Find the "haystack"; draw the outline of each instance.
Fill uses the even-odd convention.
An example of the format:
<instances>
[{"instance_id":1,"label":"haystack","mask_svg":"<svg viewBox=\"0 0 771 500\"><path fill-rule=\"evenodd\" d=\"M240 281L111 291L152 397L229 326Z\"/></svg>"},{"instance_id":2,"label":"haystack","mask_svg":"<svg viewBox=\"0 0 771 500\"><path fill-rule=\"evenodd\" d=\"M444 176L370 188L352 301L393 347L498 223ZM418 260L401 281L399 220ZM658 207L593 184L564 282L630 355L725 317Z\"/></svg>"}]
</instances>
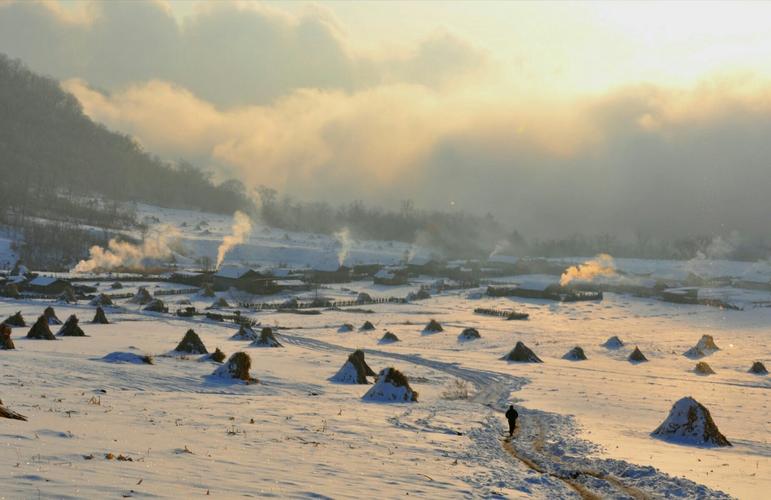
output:
<instances>
[{"instance_id":1,"label":"haystack","mask_svg":"<svg viewBox=\"0 0 771 500\"><path fill-rule=\"evenodd\" d=\"M115 282L113 282L110 286L111 289L115 290L122 289L123 287L122 283L121 283L117 281Z\"/></svg>"},{"instance_id":2,"label":"haystack","mask_svg":"<svg viewBox=\"0 0 771 500\"><path fill-rule=\"evenodd\" d=\"M373 377L377 374L366 364L365 357L363 350L356 350L350 354L347 360L337 373L329 379L334 382L349 384L368 384L367 376Z\"/></svg>"},{"instance_id":3,"label":"haystack","mask_svg":"<svg viewBox=\"0 0 771 500\"><path fill-rule=\"evenodd\" d=\"M8 409L2 405L2 401L0 401L0 418L12 419L24 421L27 421L27 417L18 413Z\"/></svg>"},{"instance_id":4,"label":"haystack","mask_svg":"<svg viewBox=\"0 0 771 500\"><path fill-rule=\"evenodd\" d=\"M200 294L205 297L214 297L215 295L214 291L211 285L209 284L208 284L201 288Z\"/></svg>"},{"instance_id":5,"label":"haystack","mask_svg":"<svg viewBox=\"0 0 771 500\"><path fill-rule=\"evenodd\" d=\"M647 362L648 360L644 355L639 349L639 347L635 346L635 348L628 358L629 361L634 363Z\"/></svg>"},{"instance_id":6,"label":"haystack","mask_svg":"<svg viewBox=\"0 0 771 500\"><path fill-rule=\"evenodd\" d=\"M194 354L207 354L208 352L204 344L198 335L193 329L189 329L186 333L183 338L174 350L176 352Z\"/></svg>"},{"instance_id":7,"label":"haystack","mask_svg":"<svg viewBox=\"0 0 771 500\"><path fill-rule=\"evenodd\" d=\"M62 325L62 321L58 318L53 307L51 306L47 306L44 311L43 314L46 318L50 326L51 325Z\"/></svg>"},{"instance_id":8,"label":"haystack","mask_svg":"<svg viewBox=\"0 0 771 500\"><path fill-rule=\"evenodd\" d=\"M277 340L273 333L273 329L269 327L264 327L261 331L259 337L250 344L250 346L255 347L283 347L281 343Z\"/></svg>"},{"instance_id":9,"label":"haystack","mask_svg":"<svg viewBox=\"0 0 771 500\"><path fill-rule=\"evenodd\" d=\"M222 297L220 297L216 300L215 300L209 308L210 309L230 308L230 307L229 303Z\"/></svg>"},{"instance_id":10,"label":"haystack","mask_svg":"<svg viewBox=\"0 0 771 500\"><path fill-rule=\"evenodd\" d=\"M461 341L471 341L476 340L481 338L481 336L477 329L473 328L465 328L457 338Z\"/></svg>"},{"instance_id":11,"label":"haystack","mask_svg":"<svg viewBox=\"0 0 771 500\"><path fill-rule=\"evenodd\" d=\"M379 341L379 344L388 344L396 342L398 342L401 340L395 334L389 331L387 331Z\"/></svg>"},{"instance_id":12,"label":"haystack","mask_svg":"<svg viewBox=\"0 0 771 500\"><path fill-rule=\"evenodd\" d=\"M18 312L6 319L3 323L15 327L23 327L27 326L25 321L20 311L16 311Z\"/></svg>"},{"instance_id":13,"label":"haystack","mask_svg":"<svg viewBox=\"0 0 771 500\"><path fill-rule=\"evenodd\" d=\"M755 361L749 370L749 374L750 373L761 375L766 375L769 373L763 363L759 361Z\"/></svg>"},{"instance_id":14,"label":"haystack","mask_svg":"<svg viewBox=\"0 0 771 500\"><path fill-rule=\"evenodd\" d=\"M414 298L417 300L423 300L430 299L431 295L426 288L421 288L415 293Z\"/></svg>"},{"instance_id":15,"label":"haystack","mask_svg":"<svg viewBox=\"0 0 771 500\"><path fill-rule=\"evenodd\" d=\"M237 333L230 337L231 340L242 341L253 341L258 339L259 335L254 331L250 325L246 324L241 324Z\"/></svg>"},{"instance_id":16,"label":"haystack","mask_svg":"<svg viewBox=\"0 0 771 500\"><path fill-rule=\"evenodd\" d=\"M125 363L130 364L148 364L150 365L155 364L151 355L141 355L129 352L113 352L104 356L101 360L110 363L117 363L121 364Z\"/></svg>"},{"instance_id":17,"label":"haystack","mask_svg":"<svg viewBox=\"0 0 771 500\"><path fill-rule=\"evenodd\" d=\"M16 348L11 338L12 330L10 326L4 323L0 324L0 350L12 350Z\"/></svg>"},{"instance_id":18,"label":"haystack","mask_svg":"<svg viewBox=\"0 0 771 500\"><path fill-rule=\"evenodd\" d=\"M213 361L218 363L222 363L226 358L226 356L223 351L221 351L219 347L217 347L214 352L209 355L208 358L209 359Z\"/></svg>"},{"instance_id":19,"label":"haystack","mask_svg":"<svg viewBox=\"0 0 771 500\"><path fill-rule=\"evenodd\" d=\"M372 297L367 293L363 292L359 292L357 296L356 302L365 304L372 303L373 301Z\"/></svg>"},{"instance_id":20,"label":"haystack","mask_svg":"<svg viewBox=\"0 0 771 500\"><path fill-rule=\"evenodd\" d=\"M140 305L144 305L149 303L153 301L153 297L145 287L140 287L133 297L128 301L131 303Z\"/></svg>"},{"instance_id":21,"label":"haystack","mask_svg":"<svg viewBox=\"0 0 771 500\"><path fill-rule=\"evenodd\" d=\"M685 352L684 356L694 359L699 359L720 350L716 345L712 336L710 335L703 335L696 345Z\"/></svg>"},{"instance_id":22,"label":"haystack","mask_svg":"<svg viewBox=\"0 0 771 500\"><path fill-rule=\"evenodd\" d=\"M87 335L84 332L79 326L79 321L76 315L72 314L66 321L62 327L57 334L59 336L70 336L83 337Z\"/></svg>"},{"instance_id":23,"label":"haystack","mask_svg":"<svg viewBox=\"0 0 771 500\"><path fill-rule=\"evenodd\" d=\"M417 402L418 398L418 393L411 388L406 376L394 368L390 367L382 370L378 375L375 384L367 392L362 399L371 401L392 402Z\"/></svg>"},{"instance_id":24,"label":"haystack","mask_svg":"<svg viewBox=\"0 0 771 500\"><path fill-rule=\"evenodd\" d=\"M17 299L21 296L17 286L14 284L6 284L2 289L2 295L5 297Z\"/></svg>"},{"instance_id":25,"label":"haystack","mask_svg":"<svg viewBox=\"0 0 771 500\"><path fill-rule=\"evenodd\" d=\"M704 446L716 446L720 447L732 445L718 429L712 418L708 409L691 397L684 397L675 403L666 419L651 435L667 441Z\"/></svg>"},{"instance_id":26,"label":"haystack","mask_svg":"<svg viewBox=\"0 0 771 500\"><path fill-rule=\"evenodd\" d=\"M542 363L543 361L530 349L520 341L518 341L514 348L506 355L501 359L512 362L521 362Z\"/></svg>"},{"instance_id":27,"label":"haystack","mask_svg":"<svg viewBox=\"0 0 771 500\"><path fill-rule=\"evenodd\" d=\"M99 294L88 303L93 306L110 306L114 305L112 299L108 296L104 294Z\"/></svg>"},{"instance_id":28,"label":"haystack","mask_svg":"<svg viewBox=\"0 0 771 500\"><path fill-rule=\"evenodd\" d=\"M48 323L45 316L41 315L33 326L32 326L27 335L27 338L31 339L52 340L57 340L51 331Z\"/></svg>"},{"instance_id":29,"label":"haystack","mask_svg":"<svg viewBox=\"0 0 771 500\"><path fill-rule=\"evenodd\" d=\"M95 315L92 321L92 323L97 324L109 324L109 322L102 307L97 307L96 310Z\"/></svg>"},{"instance_id":30,"label":"haystack","mask_svg":"<svg viewBox=\"0 0 771 500\"><path fill-rule=\"evenodd\" d=\"M694 373L701 375L708 375L715 374L714 370L710 366L709 364L703 361L699 361L694 368Z\"/></svg>"},{"instance_id":31,"label":"haystack","mask_svg":"<svg viewBox=\"0 0 771 500\"><path fill-rule=\"evenodd\" d=\"M149 303L142 308L143 311L156 312L160 313L164 313L168 312L168 308L161 299L152 299Z\"/></svg>"},{"instance_id":32,"label":"haystack","mask_svg":"<svg viewBox=\"0 0 771 500\"><path fill-rule=\"evenodd\" d=\"M347 323L342 325L338 328L338 332L340 333L344 333L353 331L354 329L353 325Z\"/></svg>"},{"instance_id":33,"label":"haystack","mask_svg":"<svg viewBox=\"0 0 771 500\"><path fill-rule=\"evenodd\" d=\"M442 332L443 328L435 319L431 319L422 332L427 333L435 333Z\"/></svg>"},{"instance_id":34,"label":"haystack","mask_svg":"<svg viewBox=\"0 0 771 500\"><path fill-rule=\"evenodd\" d=\"M74 289L70 286L66 286L58 298L58 301L66 303L73 303L77 302L77 297Z\"/></svg>"},{"instance_id":35,"label":"haystack","mask_svg":"<svg viewBox=\"0 0 771 500\"><path fill-rule=\"evenodd\" d=\"M249 372L251 367L251 358L246 352L237 352L231 356L225 364L219 367L214 371L213 376L228 379L233 379L243 381L248 384L258 382L258 380L252 377Z\"/></svg>"},{"instance_id":36,"label":"haystack","mask_svg":"<svg viewBox=\"0 0 771 500\"><path fill-rule=\"evenodd\" d=\"M564 355L563 354L563 359L575 361L587 360L584 350L580 346L576 346L573 348Z\"/></svg>"},{"instance_id":37,"label":"haystack","mask_svg":"<svg viewBox=\"0 0 771 500\"><path fill-rule=\"evenodd\" d=\"M623 341L617 336L612 336L605 341L602 345L608 349L619 349L624 346Z\"/></svg>"},{"instance_id":38,"label":"haystack","mask_svg":"<svg viewBox=\"0 0 771 500\"><path fill-rule=\"evenodd\" d=\"M362 331L371 331L376 329L374 325L369 321L365 321L363 325L361 326L359 330Z\"/></svg>"}]
</instances>

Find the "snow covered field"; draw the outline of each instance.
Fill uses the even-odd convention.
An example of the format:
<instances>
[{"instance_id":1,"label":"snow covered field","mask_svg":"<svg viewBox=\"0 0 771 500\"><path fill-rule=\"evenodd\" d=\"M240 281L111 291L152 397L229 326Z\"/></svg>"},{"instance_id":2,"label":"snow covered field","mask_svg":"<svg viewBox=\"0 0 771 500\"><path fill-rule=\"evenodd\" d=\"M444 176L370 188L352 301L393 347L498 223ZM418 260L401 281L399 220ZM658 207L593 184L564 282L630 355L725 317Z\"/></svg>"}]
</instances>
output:
<instances>
[{"instance_id":1,"label":"snow covered field","mask_svg":"<svg viewBox=\"0 0 771 500\"><path fill-rule=\"evenodd\" d=\"M27 416L30 421L1 420L0 498L107 498L123 496L147 497L244 496L308 497L415 496L430 497L487 496L553 498L596 494L608 497L650 496L713 497L719 491L741 498L764 498L771 488L768 377L746 373L753 360L771 359L771 309L759 307L730 311L608 294L603 302L549 303L534 300L468 299L471 291L437 296L417 303L372 305L373 314L333 311L311 316L272 312L252 315L264 325L277 326L282 348L251 348L248 341L230 341L236 326L144 312L125 301L106 311L112 325L90 325L93 306L54 304L60 319L78 313L87 337L44 341L23 339L28 328L13 328L16 351L0 351L3 404ZM708 408L733 448L703 448L666 443L649 435L666 417L673 402L690 395ZM368 387L329 382L355 347L365 349L368 364L376 371L392 365L406 374L420 398L418 403L374 403L361 400ZM228 356L240 349L250 354L259 384L245 385L209 377L216 367L214 362L165 356L192 326L210 350L220 347ZM712 334L721 350L705 358L717 373L706 378L691 371L696 362L681 355L704 334ZM503 410L509 401L517 401L523 425L512 443L503 442ZM0 316L21 310L29 324L44 310L44 301L0 301ZM507 363L499 359L521 339L544 360L543 364ZM510 321L472 314L475 307L513 307L531 314L529 321ZM100 359L112 351L155 355L155 365L115 364ZM457 378L468 382L472 394L469 400L447 400L442 395ZM339 295L374 289L370 281L337 286ZM577 362L560 359L575 344L583 347L589 360ZM479 329L482 339L459 343L458 334L468 325ZM627 345L616 352L599 346L610 335L618 335ZM625 359L636 344L651 361L635 365ZM445 331L429 335L421 331L431 317L441 321ZM400 343L379 344L386 329L398 335ZM376 331L357 331L366 319L375 324ZM107 453L129 457L133 461L106 460ZM214 300L190 296L199 308ZM354 324L354 332L338 333L342 323Z\"/></svg>"}]
</instances>

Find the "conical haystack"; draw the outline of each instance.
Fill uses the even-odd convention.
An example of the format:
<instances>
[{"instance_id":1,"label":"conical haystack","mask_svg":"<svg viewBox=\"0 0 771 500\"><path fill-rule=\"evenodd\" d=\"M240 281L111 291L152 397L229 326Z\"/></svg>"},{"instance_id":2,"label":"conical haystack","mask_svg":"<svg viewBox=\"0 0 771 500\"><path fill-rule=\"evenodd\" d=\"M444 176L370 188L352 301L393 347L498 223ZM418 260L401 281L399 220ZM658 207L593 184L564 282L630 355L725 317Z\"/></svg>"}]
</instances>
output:
<instances>
[{"instance_id":1,"label":"conical haystack","mask_svg":"<svg viewBox=\"0 0 771 500\"><path fill-rule=\"evenodd\" d=\"M79 321L76 315L72 314L67 320L57 334L59 336L71 336L82 337L86 335L79 325Z\"/></svg>"},{"instance_id":2,"label":"conical haystack","mask_svg":"<svg viewBox=\"0 0 771 500\"><path fill-rule=\"evenodd\" d=\"M618 349L624 346L623 341L617 336L612 336L605 341L602 345L608 349Z\"/></svg>"},{"instance_id":3,"label":"conical haystack","mask_svg":"<svg viewBox=\"0 0 771 500\"><path fill-rule=\"evenodd\" d=\"M193 329L189 329L174 350L176 352L194 354L207 354L208 352L204 344L198 335Z\"/></svg>"},{"instance_id":4,"label":"conical haystack","mask_svg":"<svg viewBox=\"0 0 771 500\"><path fill-rule=\"evenodd\" d=\"M168 308L161 299L153 299L142 308L142 310L151 312L164 313L168 312Z\"/></svg>"},{"instance_id":5,"label":"conical haystack","mask_svg":"<svg viewBox=\"0 0 771 500\"><path fill-rule=\"evenodd\" d=\"M443 327L435 319L431 319L424 329L423 332L428 333L436 333L441 332L443 331Z\"/></svg>"},{"instance_id":6,"label":"conical haystack","mask_svg":"<svg viewBox=\"0 0 771 500\"><path fill-rule=\"evenodd\" d=\"M93 324L109 324L109 322L102 307L97 307L96 310L95 315L92 321Z\"/></svg>"},{"instance_id":7,"label":"conical haystack","mask_svg":"<svg viewBox=\"0 0 771 500\"><path fill-rule=\"evenodd\" d=\"M367 293L365 292L362 292L358 293L356 301L359 303L365 304L372 303L373 301L372 297Z\"/></svg>"},{"instance_id":8,"label":"conical haystack","mask_svg":"<svg viewBox=\"0 0 771 500\"><path fill-rule=\"evenodd\" d=\"M395 334L389 331L387 331L379 341L379 344L388 344L396 342L398 342L401 340Z\"/></svg>"},{"instance_id":9,"label":"conical haystack","mask_svg":"<svg viewBox=\"0 0 771 500\"><path fill-rule=\"evenodd\" d=\"M15 314L7 318L3 323L15 327L23 327L27 326L25 321L20 311L17 311Z\"/></svg>"},{"instance_id":10,"label":"conical haystack","mask_svg":"<svg viewBox=\"0 0 771 500\"><path fill-rule=\"evenodd\" d=\"M576 346L573 348L564 355L563 354L563 359L575 361L587 360L584 350L580 346Z\"/></svg>"},{"instance_id":11,"label":"conical haystack","mask_svg":"<svg viewBox=\"0 0 771 500\"><path fill-rule=\"evenodd\" d=\"M518 341L514 348L506 355L501 359L512 362L523 362L542 363L543 361L530 349L520 341Z\"/></svg>"},{"instance_id":12,"label":"conical haystack","mask_svg":"<svg viewBox=\"0 0 771 500\"><path fill-rule=\"evenodd\" d=\"M366 364L364 352L359 349L350 354L347 360L338 372L330 380L337 383L356 384L368 384L367 377L376 375L372 369Z\"/></svg>"},{"instance_id":13,"label":"conical haystack","mask_svg":"<svg viewBox=\"0 0 771 500\"><path fill-rule=\"evenodd\" d=\"M474 328L465 328L457 338L461 341L471 341L476 340L482 338L478 330Z\"/></svg>"},{"instance_id":14,"label":"conical haystack","mask_svg":"<svg viewBox=\"0 0 771 500\"><path fill-rule=\"evenodd\" d=\"M0 401L0 418L12 419L16 420L27 421L27 417L16 412L8 409L2 405L2 401Z\"/></svg>"},{"instance_id":15,"label":"conical haystack","mask_svg":"<svg viewBox=\"0 0 771 500\"><path fill-rule=\"evenodd\" d=\"M633 352L629 355L628 359L629 361L634 363L647 362L648 360L644 355L639 349L637 346L636 346Z\"/></svg>"},{"instance_id":16,"label":"conical haystack","mask_svg":"<svg viewBox=\"0 0 771 500\"><path fill-rule=\"evenodd\" d=\"M667 418L651 435L667 441L704 446L731 446L731 444L718 429L707 409L693 398L685 396L674 404Z\"/></svg>"},{"instance_id":17,"label":"conical haystack","mask_svg":"<svg viewBox=\"0 0 771 500\"><path fill-rule=\"evenodd\" d=\"M369 321L365 321L363 325L361 326L359 330L362 331L371 331L376 329L374 325Z\"/></svg>"},{"instance_id":18,"label":"conical haystack","mask_svg":"<svg viewBox=\"0 0 771 500\"><path fill-rule=\"evenodd\" d=\"M204 296L205 297L214 297L215 295L214 291L211 285L207 284L201 288L200 295Z\"/></svg>"},{"instance_id":19,"label":"conical haystack","mask_svg":"<svg viewBox=\"0 0 771 500\"><path fill-rule=\"evenodd\" d=\"M128 301L131 303L140 305L144 305L150 303L153 299L152 295L149 292L145 287L140 287L133 297Z\"/></svg>"},{"instance_id":20,"label":"conical haystack","mask_svg":"<svg viewBox=\"0 0 771 500\"><path fill-rule=\"evenodd\" d=\"M350 332L354 330L354 326L352 324L346 323L337 328L339 333L343 333Z\"/></svg>"},{"instance_id":21,"label":"conical haystack","mask_svg":"<svg viewBox=\"0 0 771 500\"><path fill-rule=\"evenodd\" d=\"M66 286L58 298L58 301L66 303L73 303L77 302L77 298L74 289L70 286Z\"/></svg>"},{"instance_id":22,"label":"conical haystack","mask_svg":"<svg viewBox=\"0 0 771 500\"><path fill-rule=\"evenodd\" d=\"M50 329L49 325L45 317L41 315L36 322L30 329L26 337L30 339L53 340L57 340L53 334Z\"/></svg>"},{"instance_id":23,"label":"conical haystack","mask_svg":"<svg viewBox=\"0 0 771 500\"><path fill-rule=\"evenodd\" d=\"M229 303L222 297L218 297L212 304L209 308L210 309L230 308L230 307Z\"/></svg>"},{"instance_id":24,"label":"conical haystack","mask_svg":"<svg viewBox=\"0 0 771 500\"><path fill-rule=\"evenodd\" d=\"M246 352L237 352L228 359L226 363L219 367L214 371L213 376L228 379L243 381L248 384L258 382L258 380L250 376L251 362L251 358Z\"/></svg>"},{"instance_id":25,"label":"conical haystack","mask_svg":"<svg viewBox=\"0 0 771 500\"><path fill-rule=\"evenodd\" d=\"M222 363L226 358L226 356L223 351L221 351L219 347L217 347L214 352L209 355L208 358L209 359L213 361L218 363Z\"/></svg>"},{"instance_id":26,"label":"conical haystack","mask_svg":"<svg viewBox=\"0 0 771 500\"><path fill-rule=\"evenodd\" d=\"M99 294L88 303L93 306L110 306L114 305L112 299L108 296L104 294Z\"/></svg>"},{"instance_id":27,"label":"conical haystack","mask_svg":"<svg viewBox=\"0 0 771 500\"><path fill-rule=\"evenodd\" d=\"M365 394L362 399L371 401L390 402L417 402L418 398L418 393L411 388L406 376L394 368L390 367L382 370L378 375L375 384Z\"/></svg>"},{"instance_id":28,"label":"conical haystack","mask_svg":"<svg viewBox=\"0 0 771 500\"><path fill-rule=\"evenodd\" d=\"M277 340L273 332L273 329L269 327L264 327L261 331L259 337L250 344L250 346L255 347L283 347L281 343Z\"/></svg>"},{"instance_id":29,"label":"conical haystack","mask_svg":"<svg viewBox=\"0 0 771 500\"><path fill-rule=\"evenodd\" d=\"M241 324L237 333L230 337L231 340L242 341L253 341L258 339L259 335L253 329L250 325L246 324Z\"/></svg>"},{"instance_id":30,"label":"conical haystack","mask_svg":"<svg viewBox=\"0 0 771 500\"><path fill-rule=\"evenodd\" d=\"M694 347L687 350L684 354L687 357L694 359L699 359L720 350L716 345L712 336L710 335L703 335Z\"/></svg>"},{"instance_id":31,"label":"conical haystack","mask_svg":"<svg viewBox=\"0 0 771 500\"><path fill-rule=\"evenodd\" d=\"M12 350L16 348L11 338L12 330L10 326L4 323L0 324L0 350Z\"/></svg>"},{"instance_id":32,"label":"conical haystack","mask_svg":"<svg viewBox=\"0 0 771 500\"><path fill-rule=\"evenodd\" d=\"M123 287L122 283L121 283L117 281L115 282L113 282L110 286L111 289L115 290L122 289Z\"/></svg>"},{"instance_id":33,"label":"conical haystack","mask_svg":"<svg viewBox=\"0 0 771 500\"><path fill-rule=\"evenodd\" d=\"M699 361L695 366L693 371L697 374L702 375L708 375L715 374L714 370L711 368L709 364L703 361Z\"/></svg>"},{"instance_id":34,"label":"conical haystack","mask_svg":"<svg viewBox=\"0 0 771 500\"><path fill-rule=\"evenodd\" d=\"M761 375L766 375L769 373L763 363L759 361L755 361L749 370L749 374L750 373Z\"/></svg>"},{"instance_id":35,"label":"conical haystack","mask_svg":"<svg viewBox=\"0 0 771 500\"><path fill-rule=\"evenodd\" d=\"M58 318L53 307L51 306L47 306L44 311L43 314L50 325L61 325L62 321Z\"/></svg>"}]
</instances>

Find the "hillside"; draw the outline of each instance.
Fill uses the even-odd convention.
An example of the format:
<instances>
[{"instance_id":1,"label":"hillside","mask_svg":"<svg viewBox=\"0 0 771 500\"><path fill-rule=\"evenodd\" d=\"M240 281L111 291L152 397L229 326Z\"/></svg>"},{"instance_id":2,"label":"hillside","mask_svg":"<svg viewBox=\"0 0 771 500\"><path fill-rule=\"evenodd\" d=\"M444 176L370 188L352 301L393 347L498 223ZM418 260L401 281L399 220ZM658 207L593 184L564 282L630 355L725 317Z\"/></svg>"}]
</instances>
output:
<instances>
[{"instance_id":1,"label":"hillside","mask_svg":"<svg viewBox=\"0 0 771 500\"><path fill-rule=\"evenodd\" d=\"M49 206L51 197L73 199L80 196L99 196L118 201L144 201L167 207L192 208L223 213L244 207L248 202L243 192L243 187L238 181L229 181L217 186L210 181L207 174L186 163L176 166L169 165L145 151L131 137L113 132L89 119L74 96L62 90L57 80L32 73L20 62L0 53L0 170L0 215L10 208L28 210L41 206Z\"/></svg>"}]
</instances>

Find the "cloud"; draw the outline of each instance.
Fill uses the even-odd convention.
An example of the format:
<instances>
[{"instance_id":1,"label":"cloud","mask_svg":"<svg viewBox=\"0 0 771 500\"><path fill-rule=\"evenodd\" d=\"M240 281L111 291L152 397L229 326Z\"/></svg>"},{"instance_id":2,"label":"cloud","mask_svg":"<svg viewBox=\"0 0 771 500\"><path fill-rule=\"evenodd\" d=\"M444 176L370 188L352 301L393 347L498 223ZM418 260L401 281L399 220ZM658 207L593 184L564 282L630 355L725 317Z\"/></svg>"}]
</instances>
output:
<instances>
[{"instance_id":1,"label":"cloud","mask_svg":"<svg viewBox=\"0 0 771 500\"><path fill-rule=\"evenodd\" d=\"M76 10L66 10L55 2L0 2L0 48L10 56L21 58L33 69L63 79L81 78L99 89L118 90L138 82L157 80L172 82L220 108L269 103L298 89L306 88L348 92L374 87L384 83L419 84L435 88L481 74L488 65L487 55L467 42L446 32L438 33L414 47L379 56L355 52L331 12L319 7L307 8L295 15L252 2L216 2L205 5L183 22L177 21L166 4L158 1L114 2L88 2Z\"/></svg>"}]
</instances>

